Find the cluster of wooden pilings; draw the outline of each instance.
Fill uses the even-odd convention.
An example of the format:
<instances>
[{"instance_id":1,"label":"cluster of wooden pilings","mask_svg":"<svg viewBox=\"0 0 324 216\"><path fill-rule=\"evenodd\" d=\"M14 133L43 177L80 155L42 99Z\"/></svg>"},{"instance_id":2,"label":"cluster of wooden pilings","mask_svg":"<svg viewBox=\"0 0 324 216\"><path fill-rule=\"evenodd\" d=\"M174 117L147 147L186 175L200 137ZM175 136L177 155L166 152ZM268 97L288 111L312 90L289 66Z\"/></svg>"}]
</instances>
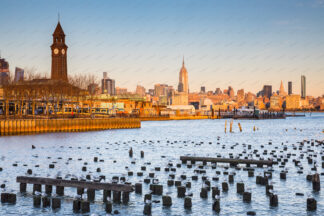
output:
<instances>
[{"instance_id":1,"label":"cluster of wooden pilings","mask_svg":"<svg viewBox=\"0 0 324 216\"><path fill-rule=\"evenodd\" d=\"M324 173L319 173L320 169L324 169L324 156L322 151L314 151L314 147L319 149L324 147L324 141L316 140L304 140L291 145L282 143L282 148L276 148L269 150L272 145L272 141L262 145L263 152L248 144L241 144L245 148L236 158L232 152L226 157L220 154L212 157L181 156L179 160L162 163L153 166L149 161L134 169L125 164L127 173L112 177L112 183L100 183L100 179L106 179L104 175L97 179L92 179L89 173L85 179L72 177L68 180L33 177L23 176L17 177L17 181L20 185L20 192L25 194L27 184L33 184L33 198L35 207L46 207L59 208L61 202L64 198L64 187L75 187L80 198L75 198L72 207L74 212L86 213L90 211L90 203L95 200L95 190L104 190L103 199L106 213L112 213L112 203L120 203L127 204L129 200L129 194L134 190L138 197L143 194L144 205L143 210L143 215L151 215L156 203L161 203L164 208L172 208L175 199L183 203L183 208L187 210L198 204L191 197L196 196L203 200L212 199L211 209L216 213L221 212L224 204L222 199L229 193L234 192L239 196L242 203L253 203L261 196L266 196L269 208L277 208L280 204L280 194L275 190L277 186L272 183L272 179L278 178L282 183L290 178L290 173L295 172L293 169L289 170L285 169L287 164L292 163L298 169L297 173L301 175L308 182L312 192L316 194L321 190L320 181L320 175L324 175ZM139 157L144 159L144 151L136 152L130 147L128 154L132 164L140 163ZM312 197L305 197L305 206L307 211L317 211L317 200ZM1 202L12 204L16 202L16 194L10 193L1 193ZM205 144L217 146L221 145L218 136L217 143L209 142L190 142L199 148ZM264 188L262 193L250 190L250 184L255 184L260 188ZM305 195L299 191L302 189L297 187L289 192L301 197ZM130 183L125 175L132 176L137 175L136 182ZM306 160L314 174L306 174L308 166L304 165ZM99 159L96 155L93 159L93 163L104 162L104 159ZM160 140L156 142L149 140L141 144L160 144ZM162 175L168 176L167 181L161 181L157 178ZM237 143L227 147L233 150L241 145ZM83 162L82 172L86 172L88 162ZM257 211L249 210L246 215L256 215ZM198 191L191 190L192 186L201 185ZM167 140L167 144L180 144L180 142ZM56 196L48 196L52 193L53 187L56 187ZM248 177L251 181L238 180L243 176ZM177 190L175 195L165 192L169 190ZM45 192L46 196L42 195L42 185L45 185ZM83 193L87 193L87 199L82 199ZM27 174L32 175L32 170L28 169ZM54 165L50 163L49 168L54 169ZM183 141L187 146L189 141ZM100 173L100 166L96 171ZM277 168L281 172L274 172ZM254 159L249 159L252 154ZM290 152L290 148L295 151ZM17 163L12 165L16 167ZM189 172L181 172L185 170Z\"/></svg>"},{"instance_id":2,"label":"cluster of wooden pilings","mask_svg":"<svg viewBox=\"0 0 324 216\"><path fill-rule=\"evenodd\" d=\"M90 212L90 203L95 201L95 190L103 190L103 201L105 204L105 208L107 213L112 213L112 204L111 199L115 203L120 203L127 204L129 201L129 193L133 191L132 185L122 184L102 183L98 182L80 181L76 179L72 180L64 180L60 178L55 179L51 178L34 177L23 176L19 176L15 179L20 185L20 193L26 193L27 184L33 184L33 203L34 207L52 207L53 210L61 208L61 199L64 195L64 187L72 187L77 188L77 194L80 197L73 201L73 212L78 213L86 213ZM56 196L51 196L53 191L53 187L56 187ZM42 185L45 185L45 194L42 195ZM82 199L82 196L85 192L87 195L87 199ZM16 198L15 194L12 195ZM13 204L16 202L10 202Z\"/></svg>"},{"instance_id":3,"label":"cluster of wooden pilings","mask_svg":"<svg viewBox=\"0 0 324 216\"><path fill-rule=\"evenodd\" d=\"M91 131L96 130L117 129L136 128L140 128L141 124L140 119L136 118L78 118L73 118L69 119L18 119L0 120L0 136L15 135L33 134L37 133L58 132L72 132Z\"/></svg>"}]
</instances>

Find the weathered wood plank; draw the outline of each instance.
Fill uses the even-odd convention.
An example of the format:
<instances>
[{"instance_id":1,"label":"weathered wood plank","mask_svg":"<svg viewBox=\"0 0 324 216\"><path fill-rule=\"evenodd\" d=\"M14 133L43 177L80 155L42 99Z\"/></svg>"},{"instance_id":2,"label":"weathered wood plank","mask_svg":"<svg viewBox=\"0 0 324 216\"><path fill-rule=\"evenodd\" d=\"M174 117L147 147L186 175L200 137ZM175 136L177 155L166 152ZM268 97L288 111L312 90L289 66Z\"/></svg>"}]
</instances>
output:
<instances>
[{"instance_id":1,"label":"weathered wood plank","mask_svg":"<svg viewBox=\"0 0 324 216\"><path fill-rule=\"evenodd\" d=\"M132 186L131 185L121 184L103 183L97 182L91 182L81 181L71 180L55 179L51 178L33 177L21 176L17 176L16 181L20 183L35 184L48 185L59 186L68 187L85 188L99 190L117 191L124 192L132 192L133 190Z\"/></svg>"},{"instance_id":2,"label":"weathered wood plank","mask_svg":"<svg viewBox=\"0 0 324 216\"><path fill-rule=\"evenodd\" d=\"M182 161L197 161L216 162L223 163L242 164L249 164L266 165L270 165L270 167L273 163L273 161L269 160L259 160L241 159L223 158L202 157L183 156L181 156L180 159Z\"/></svg>"}]
</instances>

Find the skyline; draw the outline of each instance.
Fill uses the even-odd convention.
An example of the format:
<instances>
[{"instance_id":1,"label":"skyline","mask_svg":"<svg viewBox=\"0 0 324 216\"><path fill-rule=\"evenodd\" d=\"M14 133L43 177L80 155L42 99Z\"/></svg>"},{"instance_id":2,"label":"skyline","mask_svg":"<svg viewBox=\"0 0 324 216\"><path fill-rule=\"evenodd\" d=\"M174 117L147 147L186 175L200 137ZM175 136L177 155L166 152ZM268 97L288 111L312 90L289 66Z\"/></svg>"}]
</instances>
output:
<instances>
[{"instance_id":1,"label":"skyline","mask_svg":"<svg viewBox=\"0 0 324 216\"><path fill-rule=\"evenodd\" d=\"M288 91L288 81L293 81L293 94L300 94L300 77L304 74L307 78L307 95L318 96L324 94L324 66L324 39L320 37L324 32L324 27L319 24L323 21L324 2L320 0L314 1L275 1L271 3L264 1L253 1L243 3L238 1L204 2L202 11L198 11L195 6L198 1L159 2L133 1L114 2L116 1L88 3L90 1L78 2L77 6L69 9L76 1L43 2L39 1L23 2L2 0L4 11L0 16L5 24L0 29L0 42L1 56L9 62L12 75L15 67L28 68L36 67L37 71L50 77L51 59L50 46L52 42L49 32L53 32L57 22L57 13L60 12L60 21L66 35L66 43L69 47L68 62L68 71L69 75L90 73L102 78L102 72L108 72L108 76L116 80L116 86L135 90L137 84L151 89L155 83L166 83L176 88L183 55L188 73L190 91L199 91L200 86L206 86L206 90L225 89L231 85L235 91L242 88L255 94L266 84L272 85L275 92L283 79L285 91ZM90 14L81 14L85 7ZM267 12L268 7L272 7L276 11ZM291 19L298 14L297 19ZM21 14L20 11L29 11ZM223 11L232 12L227 14Z\"/></svg>"}]
</instances>

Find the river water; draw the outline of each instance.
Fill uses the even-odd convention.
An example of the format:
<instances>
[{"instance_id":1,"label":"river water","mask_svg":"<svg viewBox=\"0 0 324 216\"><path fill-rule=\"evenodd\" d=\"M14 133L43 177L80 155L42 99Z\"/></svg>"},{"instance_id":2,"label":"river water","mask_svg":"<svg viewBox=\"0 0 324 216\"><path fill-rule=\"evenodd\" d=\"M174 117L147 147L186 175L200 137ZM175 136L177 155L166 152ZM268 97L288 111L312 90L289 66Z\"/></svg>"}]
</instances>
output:
<instances>
[{"instance_id":1,"label":"river water","mask_svg":"<svg viewBox=\"0 0 324 216\"><path fill-rule=\"evenodd\" d=\"M323 145L317 145L305 144L302 150L298 150L299 142L306 140L324 140L324 113L314 113L310 116L271 120L240 120L233 123L233 133L224 133L225 120L195 120L142 122L142 127L138 129L111 130L79 133L58 133L22 136L0 137L0 184L5 184L5 191L17 193L17 205L0 204L0 215L74 215L72 209L72 201L76 194L76 189L66 187L60 210L54 211L50 208L33 208L32 186L28 185L26 195L19 194L19 184L15 182L16 176L27 175L26 171L31 168L34 173L30 176L53 177L60 176L70 178L69 174L82 178L89 174L94 178L104 174L109 182L113 176L125 176L128 182L132 183L143 182L150 172L155 172L155 176L163 186L163 194L171 195L173 205L169 208L163 207L161 196L153 195L152 199L158 201L152 204L152 215L214 215L212 208L213 200L209 191L208 199L200 199L200 191L203 184L201 176L206 175L211 182L211 186L218 186L221 190L221 183L228 180L228 175L223 175L223 171L235 172L234 184L229 184L229 191L220 193L221 208L220 215L246 215L246 211L255 211L257 215L324 215L324 176L321 176L321 190L317 192L312 192L312 183L306 180L306 175L315 172L310 169L315 165L307 163L307 156L313 154L313 160L317 162L317 173L323 173L322 165ZM187 155L217 157L218 155L228 158L231 152L234 157L245 151L244 155L250 154L257 158L252 152L257 150L260 155L266 159L273 157L269 154L272 150L278 156L285 158L288 152L292 154L284 168L274 165L270 183L274 185L274 193L278 194L279 202L278 207L269 207L269 198L265 193L265 187L255 184L255 177L249 177L246 171L233 169L223 164L218 164L214 170L209 163L204 167L206 174L198 174L194 171L200 163L196 163L191 170L184 164L174 172L165 172L164 168L171 162L175 166L180 163L179 156ZM148 184L143 183L143 192L142 196L131 192L129 205L113 204L113 210L118 210L120 215L143 215L144 201L144 194L151 192ZM191 181L192 186L186 190L193 194L191 211L184 209L184 198L177 198L177 190L175 186L168 187L167 182L170 173L175 173L175 180L180 180L180 175L185 174L188 178L182 182ZM96 191L96 202L91 204L91 210L89 214L106 215L102 201L102 191ZM252 203L246 203L242 202L242 195L236 194L236 182L245 182L245 188L252 193ZM314 197L317 201L317 210L313 212L306 212L306 201L307 197ZM293 160L299 158L303 152L304 156L300 161L303 167L303 173L299 174ZM262 175L267 168L255 168L255 176ZM283 170L287 171L287 180L280 180L279 173ZM135 174L141 171L141 166L146 166L143 177L139 177ZM212 181L217 171L222 171L218 181ZM134 154L133 158L129 158L128 151L132 147ZM104 160L104 162L94 162L94 156ZM134 171L134 176L126 176L129 170ZM198 175L198 181L191 180L192 175ZM239 133L238 122L241 123L243 131ZM145 153L145 158L139 157L142 149ZM49 169L49 164L55 163L55 169ZM87 166L87 172L82 172L82 166ZM155 171L154 167L161 167L161 171ZM297 197L296 192L305 194ZM101 172L97 173L96 168L101 168ZM248 150L248 144L253 147ZM267 149L267 155L262 154ZM253 131L254 125L258 130ZM32 145L37 147L32 150ZM292 148L297 145L297 149Z\"/></svg>"}]
</instances>

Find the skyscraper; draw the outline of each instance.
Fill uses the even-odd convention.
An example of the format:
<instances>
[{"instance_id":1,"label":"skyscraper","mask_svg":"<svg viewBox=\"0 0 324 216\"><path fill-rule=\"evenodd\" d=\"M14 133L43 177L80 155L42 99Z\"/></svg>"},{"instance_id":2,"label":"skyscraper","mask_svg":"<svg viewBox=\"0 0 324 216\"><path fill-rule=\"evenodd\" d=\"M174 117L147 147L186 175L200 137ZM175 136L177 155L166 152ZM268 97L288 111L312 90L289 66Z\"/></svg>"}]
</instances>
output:
<instances>
[{"instance_id":1,"label":"skyscraper","mask_svg":"<svg viewBox=\"0 0 324 216\"><path fill-rule=\"evenodd\" d=\"M143 86L137 85L136 90L136 94L141 96L145 96L145 92L146 92L145 88Z\"/></svg>"},{"instance_id":2,"label":"skyscraper","mask_svg":"<svg viewBox=\"0 0 324 216\"><path fill-rule=\"evenodd\" d=\"M187 70L184 65L184 60L183 58L183 63L181 68L180 70L179 77L178 92L182 92L189 93L188 82L188 74Z\"/></svg>"},{"instance_id":3,"label":"skyscraper","mask_svg":"<svg viewBox=\"0 0 324 216\"><path fill-rule=\"evenodd\" d=\"M270 85L264 85L263 90L263 96L264 96L270 99L270 98L272 95L272 86Z\"/></svg>"},{"instance_id":4,"label":"skyscraper","mask_svg":"<svg viewBox=\"0 0 324 216\"><path fill-rule=\"evenodd\" d=\"M15 74L14 81L17 82L24 81L24 70L20 68L16 67L15 70Z\"/></svg>"},{"instance_id":5,"label":"skyscraper","mask_svg":"<svg viewBox=\"0 0 324 216\"><path fill-rule=\"evenodd\" d=\"M228 88L228 94L230 98L234 98L235 95L234 90L230 85Z\"/></svg>"},{"instance_id":6,"label":"skyscraper","mask_svg":"<svg viewBox=\"0 0 324 216\"><path fill-rule=\"evenodd\" d=\"M201 90L200 91L201 93L205 93L205 90L206 92L205 86L201 86Z\"/></svg>"},{"instance_id":7,"label":"skyscraper","mask_svg":"<svg viewBox=\"0 0 324 216\"><path fill-rule=\"evenodd\" d=\"M290 80L288 83L288 95L291 95L292 93L292 83Z\"/></svg>"},{"instance_id":8,"label":"skyscraper","mask_svg":"<svg viewBox=\"0 0 324 216\"><path fill-rule=\"evenodd\" d=\"M306 78L303 74L301 77L301 98L305 99L306 97Z\"/></svg>"},{"instance_id":9,"label":"skyscraper","mask_svg":"<svg viewBox=\"0 0 324 216\"><path fill-rule=\"evenodd\" d=\"M102 90L102 94L115 95L116 95L115 84L115 80L108 78L107 73L108 72L103 72L102 86L101 88Z\"/></svg>"},{"instance_id":10,"label":"skyscraper","mask_svg":"<svg viewBox=\"0 0 324 216\"><path fill-rule=\"evenodd\" d=\"M223 94L222 93L222 92L220 88L216 88L215 93L217 95Z\"/></svg>"},{"instance_id":11,"label":"skyscraper","mask_svg":"<svg viewBox=\"0 0 324 216\"><path fill-rule=\"evenodd\" d=\"M283 96L287 95L285 91L284 90L283 82L281 81L279 92L280 97L281 96Z\"/></svg>"},{"instance_id":12,"label":"skyscraper","mask_svg":"<svg viewBox=\"0 0 324 216\"><path fill-rule=\"evenodd\" d=\"M244 91L244 89L241 89L237 91L237 101L243 101L245 96Z\"/></svg>"},{"instance_id":13,"label":"skyscraper","mask_svg":"<svg viewBox=\"0 0 324 216\"><path fill-rule=\"evenodd\" d=\"M158 96L156 97L163 96L167 96L168 90L168 85L166 84L155 84L154 87L154 96Z\"/></svg>"},{"instance_id":14,"label":"skyscraper","mask_svg":"<svg viewBox=\"0 0 324 216\"><path fill-rule=\"evenodd\" d=\"M52 57L52 58L51 79L55 80L59 80L68 81L67 70L67 46L65 43L65 35L63 30L60 24L60 22L58 22L58 23L53 34L53 44L51 45Z\"/></svg>"},{"instance_id":15,"label":"skyscraper","mask_svg":"<svg viewBox=\"0 0 324 216\"><path fill-rule=\"evenodd\" d=\"M0 58L0 85L5 85L9 83L9 64L4 58Z\"/></svg>"}]
</instances>

